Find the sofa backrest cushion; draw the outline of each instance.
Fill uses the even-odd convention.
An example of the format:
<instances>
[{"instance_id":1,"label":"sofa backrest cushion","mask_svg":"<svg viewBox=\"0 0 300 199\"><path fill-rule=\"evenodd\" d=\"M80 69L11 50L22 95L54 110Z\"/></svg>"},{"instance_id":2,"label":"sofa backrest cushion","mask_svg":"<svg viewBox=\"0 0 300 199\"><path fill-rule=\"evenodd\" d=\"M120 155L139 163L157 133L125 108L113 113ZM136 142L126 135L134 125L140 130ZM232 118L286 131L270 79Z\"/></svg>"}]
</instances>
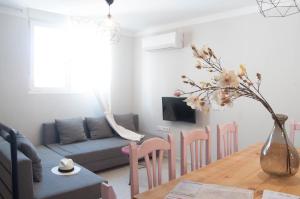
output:
<instances>
[{"instance_id":1,"label":"sofa backrest cushion","mask_svg":"<svg viewBox=\"0 0 300 199\"><path fill-rule=\"evenodd\" d=\"M54 122L50 123L43 123L42 126L42 132L41 141L43 145L47 145L56 143L60 143L60 140L58 132L56 126ZM85 133L88 138L90 138L90 136L87 129L85 119L84 121L84 127Z\"/></svg>"},{"instance_id":2,"label":"sofa backrest cushion","mask_svg":"<svg viewBox=\"0 0 300 199\"><path fill-rule=\"evenodd\" d=\"M56 129L55 123L43 123L42 126L42 140L41 140L43 145L54 144L54 143L58 143L60 142L58 133Z\"/></svg>"},{"instance_id":3,"label":"sofa backrest cushion","mask_svg":"<svg viewBox=\"0 0 300 199\"><path fill-rule=\"evenodd\" d=\"M42 138L41 140L43 145L47 145L56 143L60 143L59 136L56 128L55 123L45 123L43 124L42 125ZM134 125L136 130L139 131L139 119L137 114L132 114L133 116ZM84 125L86 134L89 139L90 137L90 136L86 126L86 122L84 120Z\"/></svg>"},{"instance_id":4,"label":"sofa backrest cushion","mask_svg":"<svg viewBox=\"0 0 300 199\"><path fill-rule=\"evenodd\" d=\"M0 138L0 191L0 198L5 198L9 199L12 198L12 189L11 168L11 163L10 144L5 140L1 137ZM18 174L19 194L19 198L22 199L32 199L33 197L33 189L32 168L32 164L30 159L21 152L19 151L17 152L18 170Z\"/></svg>"},{"instance_id":5,"label":"sofa backrest cushion","mask_svg":"<svg viewBox=\"0 0 300 199\"><path fill-rule=\"evenodd\" d=\"M85 119L86 121L87 127L90 134L90 138L93 139L97 139L113 137L114 136L113 132L111 128L106 120L105 116L100 116L102 117L92 118L90 117Z\"/></svg>"},{"instance_id":6,"label":"sofa backrest cushion","mask_svg":"<svg viewBox=\"0 0 300 199\"><path fill-rule=\"evenodd\" d=\"M60 120L56 119L55 121L56 129L57 129L61 145L62 144L71 144L71 143L83 141L87 140L86 134L84 128L84 124L82 118L72 118L70 119L64 119Z\"/></svg>"},{"instance_id":7,"label":"sofa backrest cushion","mask_svg":"<svg viewBox=\"0 0 300 199\"><path fill-rule=\"evenodd\" d=\"M117 124L118 124L129 130L136 132L138 131L135 115L133 114L124 114L120 115L114 115L114 118Z\"/></svg>"},{"instance_id":8,"label":"sofa backrest cushion","mask_svg":"<svg viewBox=\"0 0 300 199\"><path fill-rule=\"evenodd\" d=\"M25 136L20 133L18 133L16 134L17 144L18 150L19 150L31 160L32 164L33 181L36 182L40 182L42 179L42 167L41 160L38 154L36 149L33 145Z\"/></svg>"}]
</instances>

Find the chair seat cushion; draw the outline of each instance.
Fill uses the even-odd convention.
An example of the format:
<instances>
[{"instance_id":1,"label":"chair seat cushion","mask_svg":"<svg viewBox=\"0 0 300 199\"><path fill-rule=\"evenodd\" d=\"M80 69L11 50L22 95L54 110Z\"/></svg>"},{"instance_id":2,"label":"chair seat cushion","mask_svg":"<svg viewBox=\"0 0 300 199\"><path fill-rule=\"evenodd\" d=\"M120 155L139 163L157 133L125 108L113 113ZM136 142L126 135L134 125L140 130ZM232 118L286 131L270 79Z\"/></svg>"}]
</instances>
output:
<instances>
[{"instance_id":1,"label":"chair seat cushion","mask_svg":"<svg viewBox=\"0 0 300 199\"><path fill-rule=\"evenodd\" d=\"M81 166L76 165L82 167L79 173L75 175L71 176L59 176L52 173L51 170L54 166L57 166L59 162L63 157L57 154L51 150L44 146L39 146L37 150L42 161L43 167L43 181L38 183L34 183L34 198L50 198L61 199L65 198L80 199L80 198L91 199L100 198L100 184L107 181Z\"/></svg>"}]
</instances>

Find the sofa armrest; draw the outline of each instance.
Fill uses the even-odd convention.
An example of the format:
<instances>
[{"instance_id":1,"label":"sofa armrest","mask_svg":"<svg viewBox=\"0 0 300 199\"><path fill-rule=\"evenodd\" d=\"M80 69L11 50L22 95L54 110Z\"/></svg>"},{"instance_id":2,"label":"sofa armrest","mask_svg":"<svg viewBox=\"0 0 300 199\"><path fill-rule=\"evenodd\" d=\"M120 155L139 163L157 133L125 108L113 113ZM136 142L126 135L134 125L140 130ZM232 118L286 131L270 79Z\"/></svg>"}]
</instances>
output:
<instances>
[{"instance_id":1,"label":"sofa armrest","mask_svg":"<svg viewBox=\"0 0 300 199\"><path fill-rule=\"evenodd\" d=\"M136 127L137 133L139 130L139 118L137 114L133 114L133 118L135 129Z\"/></svg>"},{"instance_id":2,"label":"sofa armrest","mask_svg":"<svg viewBox=\"0 0 300 199\"><path fill-rule=\"evenodd\" d=\"M17 153L18 170L19 196L20 199L32 199L33 197L33 184L32 165L31 160L24 155L24 154L19 151ZM12 192L11 183L12 183L11 176L11 163L10 150L10 146L7 142L2 140L0 144L0 171L1 169L0 176L0 186L2 191L4 192L1 191L1 195L5 198L11 198L11 190Z\"/></svg>"}]
</instances>

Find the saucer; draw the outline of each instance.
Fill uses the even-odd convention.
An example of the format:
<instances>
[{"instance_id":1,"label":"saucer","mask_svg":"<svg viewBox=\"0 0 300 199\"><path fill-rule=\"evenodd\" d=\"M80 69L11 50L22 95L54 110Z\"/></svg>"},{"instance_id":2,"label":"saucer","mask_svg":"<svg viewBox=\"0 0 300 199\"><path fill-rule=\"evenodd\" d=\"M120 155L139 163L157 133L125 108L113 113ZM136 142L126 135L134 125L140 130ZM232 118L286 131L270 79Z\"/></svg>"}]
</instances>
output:
<instances>
[{"instance_id":1,"label":"saucer","mask_svg":"<svg viewBox=\"0 0 300 199\"><path fill-rule=\"evenodd\" d=\"M81 168L77 166L74 166L74 170L70 172L61 172L60 173L59 168L60 167L56 166L52 168L51 171L52 173L56 175L69 176L74 175L80 172Z\"/></svg>"}]
</instances>

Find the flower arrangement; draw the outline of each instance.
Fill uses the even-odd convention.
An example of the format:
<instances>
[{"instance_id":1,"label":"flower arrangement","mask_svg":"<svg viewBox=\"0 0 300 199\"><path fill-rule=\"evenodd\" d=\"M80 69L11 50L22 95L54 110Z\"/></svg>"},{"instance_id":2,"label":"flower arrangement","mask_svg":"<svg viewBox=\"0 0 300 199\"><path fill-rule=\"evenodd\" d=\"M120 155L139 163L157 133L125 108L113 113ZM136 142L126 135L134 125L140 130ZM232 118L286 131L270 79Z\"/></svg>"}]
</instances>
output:
<instances>
[{"instance_id":1,"label":"flower arrangement","mask_svg":"<svg viewBox=\"0 0 300 199\"><path fill-rule=\"evenodd\" d=\"M200 49L193 45L192 46L193 54L196 59L196 68L199 70L205 70L213 75L211 81L207 82L202 81L198 83L185 75L182 75L183 83L190 85L195 90L187 92L179 89L175 91L174 95L178 97L184 95L188 95L186 102L191 108L196 109L203 111L208 112L213 102L221 106L231 106L235 100L242 97L246 97L257 101L261 103L270 113L276 121L277 116L270 105L261 93L260 88L262 79L262 75L259 73L256 74L256 80L252 81L249 77L245 66L241 64L238 72L237 72L223 68L221 63L220 58L217 57L212 49L206 46Z\"/></svg>"},{"instance_id":2,"label":"flower arrangement","mask_svg":"<svg viewBox=\"0 0 300 199\"><path fill-rule=\"evenodd\" d=\"M205 81L197 82L193 80L185 75L182 75L183 83L190 85L193 89L193 91L186 92L179 89L175 91L174 95L178 97L188 95L185 101L191 108L200 110L208 113L213 101L220 106L231 106L235 100L244 97L252 99L261 103L265 107L281 130L285 132L284 126L282 121L287 119L287 116L275 113L273 109L267 101L260 91L260 88L262 80L262 76L260 73L256 73L255 81L251 80L244 65L240 65L239 71L226 70L222 65L220 60L211 48L205 46L200 49L193 45L191 46L193 54L196 59L196 68L199 70L205 70L212 74L212 77L210 81ZM288 155L286 157L286 167L288 175L292 174L291 161L294 158L291 152L296 150L293 148L289 148L289 142L286 133L283 133L286 151ZM298 170L299 163L295 163L297 170ZM297 157L297 152L293 155Z\"/></svg>"}]
</instances>

